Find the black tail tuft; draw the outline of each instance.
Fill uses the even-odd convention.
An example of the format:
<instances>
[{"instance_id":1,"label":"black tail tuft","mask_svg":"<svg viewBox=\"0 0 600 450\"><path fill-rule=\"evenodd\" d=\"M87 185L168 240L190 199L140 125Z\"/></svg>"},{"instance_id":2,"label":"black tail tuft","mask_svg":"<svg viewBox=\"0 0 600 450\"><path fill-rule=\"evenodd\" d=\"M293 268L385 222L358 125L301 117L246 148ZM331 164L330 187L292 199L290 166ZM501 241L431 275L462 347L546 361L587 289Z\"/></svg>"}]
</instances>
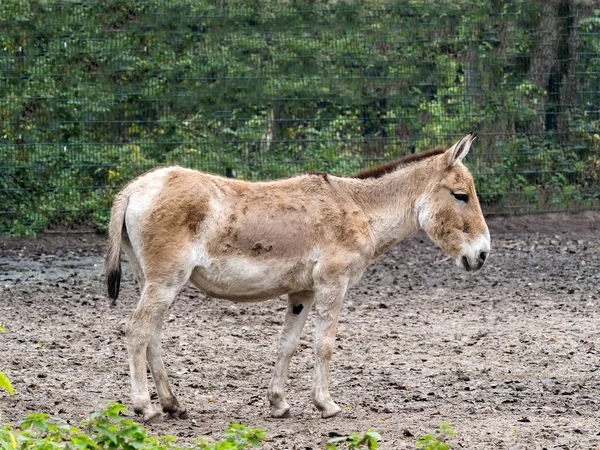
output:
<instances>
[{"instance_id":1,"label":"black tail tuft","mask_svg":"<svg viewBox=\"0 0 600 450\"><path fill-rule=\"evenodd\" d=\"M121 268L119 263L118 268L110 271L107 275L106 279L109 298L112 298L111 306L116 306L116 301L118 297L120 288L121 274Z\"/></svg>"}]
</instances>

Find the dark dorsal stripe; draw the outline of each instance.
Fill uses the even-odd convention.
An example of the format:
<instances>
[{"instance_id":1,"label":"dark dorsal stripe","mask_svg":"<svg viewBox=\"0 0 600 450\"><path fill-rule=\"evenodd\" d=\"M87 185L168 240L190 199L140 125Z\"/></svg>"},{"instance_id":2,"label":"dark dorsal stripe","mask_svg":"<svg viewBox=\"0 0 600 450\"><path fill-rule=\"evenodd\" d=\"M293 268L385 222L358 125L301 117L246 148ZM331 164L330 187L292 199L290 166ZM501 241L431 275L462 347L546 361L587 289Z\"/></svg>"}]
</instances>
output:
<instances>
[{"instance_id":1,"label":"dark dorsal stripe","mask_svg":"<svg viewBox=\"0 0 600 450\"><path fill-rule=\"evenodd\" d=\"M394 161L371 168L363 170L352 176L352 178L366 179L371 178L379 178L387 174L392 172L401 167L424 160L425 159L444 153L447 149L443 148L435 148L430 150L418 153L408 155Z\"/></svg>"}]
</instances>

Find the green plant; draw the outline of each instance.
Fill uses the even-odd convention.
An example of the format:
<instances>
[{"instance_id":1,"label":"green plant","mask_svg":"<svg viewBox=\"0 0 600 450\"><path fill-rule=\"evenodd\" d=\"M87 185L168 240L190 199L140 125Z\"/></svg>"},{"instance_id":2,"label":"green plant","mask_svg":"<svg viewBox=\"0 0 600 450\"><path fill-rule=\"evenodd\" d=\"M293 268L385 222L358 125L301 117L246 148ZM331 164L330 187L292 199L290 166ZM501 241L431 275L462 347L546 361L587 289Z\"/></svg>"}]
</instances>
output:
<instances>
[{"instance_id":1,"label":"green plant","mask_svg":"<svg viewBox=\"0 0 600 450\"><path fill-rule=\"evenodd\" d=\"M10 381L5 374L1 371L0 372L0 388L1 388L8 392L9 394L14 395L14 390L10 382Z\"/></svg>"},{"instance_id":2,"label":"green plant","mask_svg":"<svg viewBox=\"0 0 600 450\"><path fill-rule=\"evenodd\" d=\"M211 443L207 442L204 438L199 440L200 449L205 450L229 450L250 448L252 446L256 447L260 446L261 440L265 439L266 437L264 430L246 427L240 424L230 424L228 429L225 433L226 439L223 441Z\"/></svg>"},{"instance_id":3,"label":"green plant","mask_svg":"<svg viewBox=\"0 0 600 450\"><path fill-rule=\"evenodd\" d=\"M417 440L416 445L417 450L448 450L451 446L445 442L447 439L455 435L456 432L452 428L448 422L441 423L438 431L435 435L431 434L427 434L422 436Z\"/></svg>"},{"instance_id":4,"label":"green plant","mask_svg":"<svg viewBox=\"0 0 600 450\"><path fill-rule=\"evenodd\" d=\"M337 450L337 444L345 443L348 449L354 449L365 448L369 450L374 450L378 448L378 443L381 439L381 436L374 430L367 430L361 435L358 433L353 433L347 436L335 437L327 441L326 450Z\"/></svg>"},{"instance_id":5,"label":"green plant","mask_svg":"<svg viewBox=\"0 0 600 450\"><path fill-rule=\"evenodd\" d=\"M10 382L10 381L4 373L4 372L0 371L0 388L1 388L8 392L9 394L14 395L14 390ZM5 332L0 323L0 333L4 333Z\"/></svg>"},{"instance_id":6,"label":"green plant","mask_svg":"<svg viewBox=\"0 0 600 450\"><path fill-rule=\"evenodd\" d=\"M110 403L104 410L94 413L80 424L81 428L77 428L51 417L47 414L37 413L28 415L18 427L12 427L10 423L0 429L0 450L7 450L89 450L190 450L194 449L209 450L242 450L258 446L266 436L264 430L246 427L239 424L231 424L225 434L225 440L212 442L206 439L199 439L196 445L190 447L178 446L173 436L149 437L146 429L134 421L123 416L129 411L122 405L117 403Z\"/></svg>"}]
</instances>

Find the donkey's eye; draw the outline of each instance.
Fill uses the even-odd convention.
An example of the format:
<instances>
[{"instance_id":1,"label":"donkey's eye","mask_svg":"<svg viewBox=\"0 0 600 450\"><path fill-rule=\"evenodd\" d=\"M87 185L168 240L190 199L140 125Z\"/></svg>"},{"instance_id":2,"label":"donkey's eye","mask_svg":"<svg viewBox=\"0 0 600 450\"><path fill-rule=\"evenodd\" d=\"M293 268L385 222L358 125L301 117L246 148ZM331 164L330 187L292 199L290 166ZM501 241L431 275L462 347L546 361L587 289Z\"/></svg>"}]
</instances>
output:
<instances>
[{"instance_id":1,"label":"donkey's eye","mask_svg":"<svg viewBox=\"0 0 600 450\"><path fill-rule=\"evenodd\" d=\"M453 196L459 201L461 201L467 203L469 198L467 194L461 193L452 193Z\"/></svg>"}]
</instances>

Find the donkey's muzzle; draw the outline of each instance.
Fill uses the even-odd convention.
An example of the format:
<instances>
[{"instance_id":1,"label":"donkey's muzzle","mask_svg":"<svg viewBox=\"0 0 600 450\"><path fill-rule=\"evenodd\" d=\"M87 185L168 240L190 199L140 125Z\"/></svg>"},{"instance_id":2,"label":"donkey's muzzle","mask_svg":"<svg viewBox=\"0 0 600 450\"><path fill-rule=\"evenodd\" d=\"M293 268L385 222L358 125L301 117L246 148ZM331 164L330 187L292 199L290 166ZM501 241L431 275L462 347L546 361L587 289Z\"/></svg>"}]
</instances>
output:
<instances>
[{"instance_id":1,"label":"donkey's muzzle","mask_svg":"<svg viewBox=\"0 0 600 450\"><path fill-rule=\"evenodd\" d=\"M486 232L473 239L466 242L465 243L460 254L455 260L457 266L469 272L473 272L481 269L488 258L490 250L490 238L489 233L486 229Z\"/></svg>"},{"instance_id":2,"label":"donkey's muzzle","mask_svg":"<svg viewBox=\"0 0 600 450\"><path fill-rule=\"evenodd\" d=\"M461 265L463 269L469 272L477 271L482 268L489 253L481 251L478 255L477 260L475 261L470 260L467 256L463 255L461 259Z\"/></svg>"}]
</instances>

